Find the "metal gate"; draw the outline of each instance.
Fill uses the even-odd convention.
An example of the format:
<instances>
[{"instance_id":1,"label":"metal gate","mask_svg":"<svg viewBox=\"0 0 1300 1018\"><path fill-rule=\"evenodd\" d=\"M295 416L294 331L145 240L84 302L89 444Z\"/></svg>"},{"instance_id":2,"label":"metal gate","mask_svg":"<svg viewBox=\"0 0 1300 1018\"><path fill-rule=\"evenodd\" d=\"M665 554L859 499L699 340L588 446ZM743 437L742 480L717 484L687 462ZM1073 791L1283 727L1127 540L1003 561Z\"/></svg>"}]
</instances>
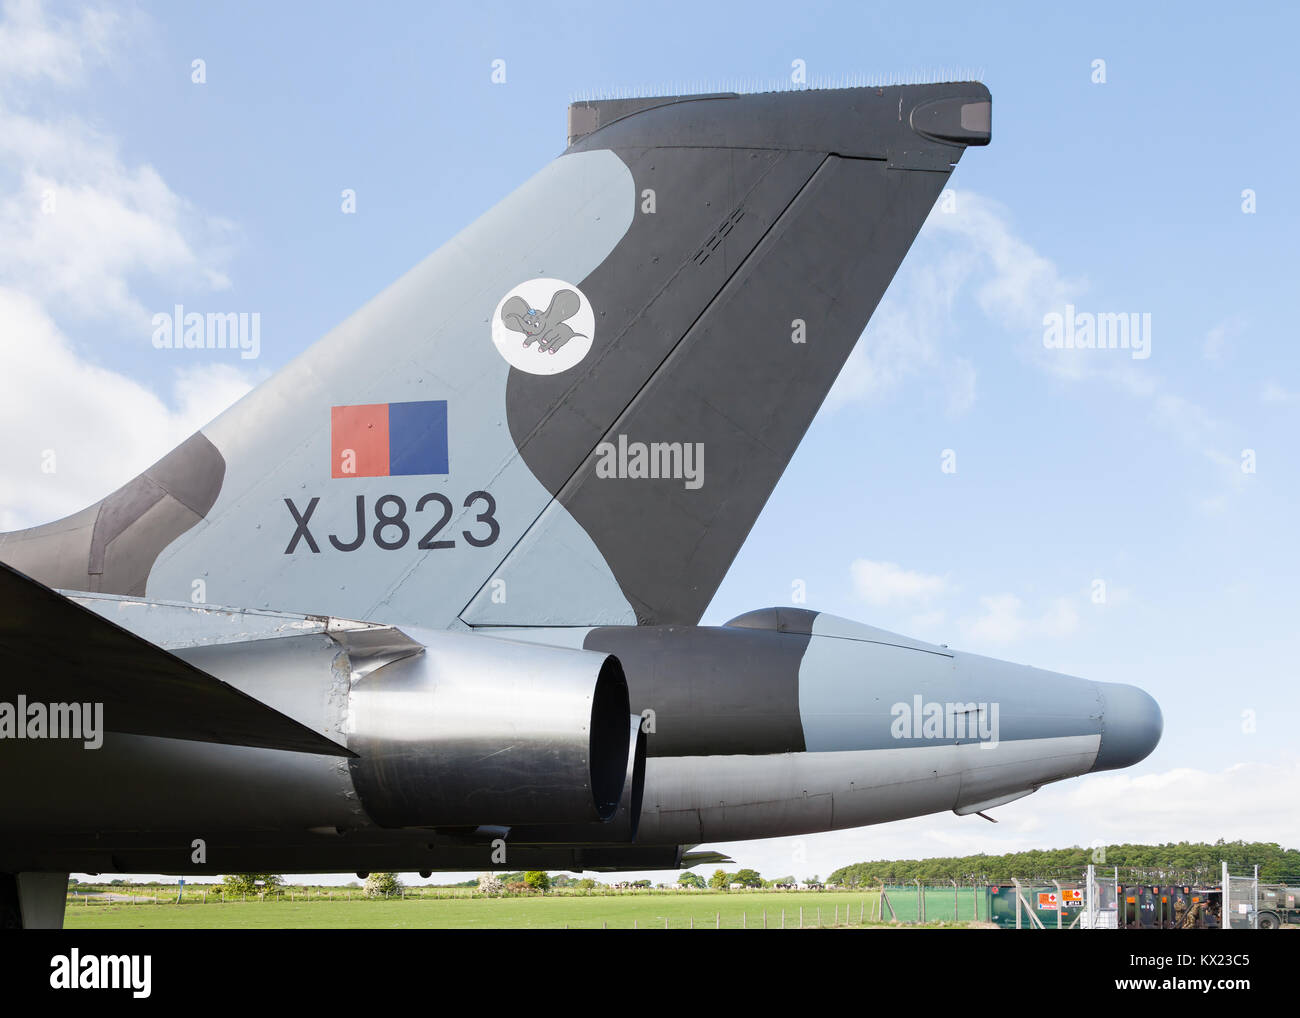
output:
<instances>
[{"instance_id":1,"label":"metal gate","mask_svg":"<svg viewBox=\"0 0 1300 1018\"><path fill-rule=\"evenodd\" d=\"M1223 929L1258 929L1258 866L1252 876L1231 876L1226 861L1222 866L1223 911L1222 924Z\"/></svg>"},{"instance_id":2,"label":"metal gate","mask_svg":"<svg viewBox=\"0 0 1300 1018\"><path fill-rule=\"evenodd\" d=\"M1118 929L1118 869L1111 875L1098 875L1094 865L1089 864L1085 876L1084 897L1084 911L1078 922L1079 927L1085 929Z\"/></svg>"}]
</instances>

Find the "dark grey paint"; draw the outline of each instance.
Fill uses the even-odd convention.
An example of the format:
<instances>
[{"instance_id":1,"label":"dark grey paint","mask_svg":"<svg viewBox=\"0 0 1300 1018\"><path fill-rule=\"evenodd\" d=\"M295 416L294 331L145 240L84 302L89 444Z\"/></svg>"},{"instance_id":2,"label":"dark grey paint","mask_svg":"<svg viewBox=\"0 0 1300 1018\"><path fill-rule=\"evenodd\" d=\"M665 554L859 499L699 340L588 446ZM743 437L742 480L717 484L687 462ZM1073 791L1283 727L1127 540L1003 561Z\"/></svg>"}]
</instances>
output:
<instances>
[{"instance_id":1,"label":"dark grey paint","mask_svg":"<svg viewBox=\"0 0 1300 1018\"><path fill-rule=\"evenodd\" d=\"M632 713L654 710L654 731L647 740L649 756L756 754L802 752L805 748L799 709L798 676L808 638L801 635L718 628L665 627L607 627L593 629L584 640L584 648L612 654L620 660L627 678Z\"/></svg>"},{"instance_id":2,"label":"dark grey paint","mask_svg":"<svg viewBox=\"0 0 1300 1018\"><path fill-rule=\"evenodd\" d=\"M814 623L820 613L815 611L790 607L770 607L749 611L728 621L725 625L732 628L767 630L808 636L812 634Z\"/></svg>"},{"instance_id":3,"label":"dark grey paint","mask_svg":"<svg viewBox=\"0 0 1300 1018\"><path fill-rule=\"evenodd\" d=\"M511 371L507 402L510 431L530 468L592 537L642 625L697 623L964 149L935 139L944 132L981 145L989 136L961 128L961 108L989 101L983 85L965 84L733 96L678 101L589 103L574 112L572 152L609 147L629 166L638 192L656 191L656 213L638 212L625 238L599 268L579 284L598 315L592 351L580 366L549 378ZM597 478L595 447L620 435L636 441L703 443L704 486L687 490L680 479ZM921 108L928 135L918 134L908 122L912 109ZM791 342L794 319L806 322L807 342Z\"/></svg>"},{"instance_id":4,"label":"dark grey paint","mask_svg":"<svg viewBox=\"0 0 1300 1018\"><path fill-rule=\"evenodd\" d=\"M57 588L143 596L150 570L160 553L176 538L201 521L216 501L225 473L225 462L219 451L203 434L196 433L144 472L95 505L71 517L31 529L0 535L0 559L43 583Z\"/></svg>"},{"instance_id":5,"label":"dark grey paint","mask_svg":"<svg viewBox=\"0 0 1300 1018\"><path fill-rule=\"evenodd\" d=\"M928 161L956 162L964 146L988 144L990 131L961 131L961 106L991 102L987 88L978 82L950 82L934 84L683 97L579 103L572 117L597 124L572 145L573 150L640 146L773 149L827 153L899 163L918 160L925 151ZM917 123L934 136L952 135L944 143L918 135L911 123L913 109L940 110ZM945 107L943 99L961 100Z\"/></svg>"},{"instance_id":6,"label":"dark grey paint","mask_svg":"<svg viewBox=\"0 0 1300 1018\"><path fill-rule=\"evenodd\" d=\"M349 757L350 751L251 696L8 567L0 563L0 648L6 665L0 675L0 701L15 703L20 693L35 703L102 703L105 731ZM92 761L99 750L87 750L75 742L73 751ZM16 752L23 745L6 740L3 749Z\"/></svg>"},{"instance_id":7,"label":"dark grey paint","mask_svg":"<svg viewBox=\"0 0 1300 1018\"><path fill-rule=\"evenodd\" d=\"M198 835L193 829L158 830L136 836L128 833L105 835L92 831L53 836L14 838L0 841L0 873L63 870L82 872L197 874L262 871L288 873L354 872L360 868L406 872L429 870L478 872L529 869L575 872L613 870L677 869L683 861L680 845L646 845L544 846L510 845L505 863L494 863L488 839L456 839L430 831L366 831L318 832L250 829L241 831L205 832L209 863L195 865L190 842Z\"/></svg>"}]
</instances>

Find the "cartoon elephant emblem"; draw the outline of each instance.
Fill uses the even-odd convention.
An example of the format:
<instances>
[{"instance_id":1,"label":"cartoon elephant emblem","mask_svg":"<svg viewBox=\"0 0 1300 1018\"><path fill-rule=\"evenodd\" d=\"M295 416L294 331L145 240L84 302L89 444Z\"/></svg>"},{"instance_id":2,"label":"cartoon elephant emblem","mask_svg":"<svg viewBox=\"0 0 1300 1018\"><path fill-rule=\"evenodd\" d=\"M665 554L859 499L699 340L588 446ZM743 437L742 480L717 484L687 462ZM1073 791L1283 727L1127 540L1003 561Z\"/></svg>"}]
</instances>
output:
<instances>
[{"instance_id":1,"label":"cartoon elephant emblem","mask_svg":"<svg viewBox=\"0 0 1300 1018\"><path fill-rule=\"evenodd\" d=\"M518 296L511 297L502 305L500 316L506 327L524 335L523 346L526 348L537 342L537 352L554 354L572 339L583 334L576 333L566 322L578 312L581 306L581 299L577 293L569 289L559 289L552 297L548 308L544 311L531 307L527 301Z\"/></svg>"}]
</instances>

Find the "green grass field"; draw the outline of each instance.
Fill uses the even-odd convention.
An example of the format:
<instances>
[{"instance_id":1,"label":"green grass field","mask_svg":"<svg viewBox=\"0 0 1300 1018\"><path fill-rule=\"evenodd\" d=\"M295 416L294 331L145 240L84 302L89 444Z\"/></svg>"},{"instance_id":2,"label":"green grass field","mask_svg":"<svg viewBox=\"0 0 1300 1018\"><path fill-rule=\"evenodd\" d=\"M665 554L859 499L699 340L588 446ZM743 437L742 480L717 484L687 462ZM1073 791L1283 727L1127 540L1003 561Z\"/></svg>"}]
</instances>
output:
<instances>
[{"instance_id":1,"label":"green grass field","mask_svg":"<svg viewBox=\"0 0 1300 1018\"><path fill-rule=\"evenodd\" d=\"M244 902L197 904L68 904L65 925L66 929L271 928L599 929L660 929L688 929L714 929L719 922L722 929L762 929L765 909L768 929L779 929L784 908L786 929L798 928L802 905L804 928L817 927L820 907L822 927L833 926L838 912L840 926L859 927L859 911L865 904L866 926L889 926L869 922L876 895L844 893L695 893L690 893L445 899Z\"/></svg>"}]
</instances>

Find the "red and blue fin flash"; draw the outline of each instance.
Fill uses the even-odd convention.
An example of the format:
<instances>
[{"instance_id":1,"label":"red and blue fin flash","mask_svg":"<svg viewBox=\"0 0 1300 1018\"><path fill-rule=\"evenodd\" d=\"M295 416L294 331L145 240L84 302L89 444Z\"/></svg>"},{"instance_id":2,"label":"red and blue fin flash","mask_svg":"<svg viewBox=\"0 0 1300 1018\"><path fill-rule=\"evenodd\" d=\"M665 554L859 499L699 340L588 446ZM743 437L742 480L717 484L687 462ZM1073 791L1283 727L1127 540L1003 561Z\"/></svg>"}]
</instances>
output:
<instances>
[{"instance_id":1,"label":"red and blue fin flash","mask_svg":"<svg viewBox=\"0 0 1300 1018\"><path fill-rule=\"evenodd\" d=\"M448 445L447 400L331 407L331 477L336 478L448 474Z\"/></svg>"}]
</instances>

